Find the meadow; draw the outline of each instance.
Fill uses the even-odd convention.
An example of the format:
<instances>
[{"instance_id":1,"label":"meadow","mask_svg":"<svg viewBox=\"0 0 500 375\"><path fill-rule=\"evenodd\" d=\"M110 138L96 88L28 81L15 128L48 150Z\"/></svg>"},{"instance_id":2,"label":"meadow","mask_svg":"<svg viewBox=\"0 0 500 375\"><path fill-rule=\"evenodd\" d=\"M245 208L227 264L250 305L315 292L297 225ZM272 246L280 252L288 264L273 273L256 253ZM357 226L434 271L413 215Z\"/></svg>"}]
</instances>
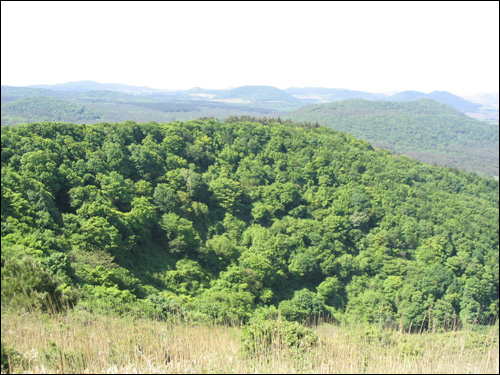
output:
<instances>
[{"instance_id":1,"label":"meadow","mask_svg":"<svg viewBox=\"0 0 500 375\"><path fill-rule=\"evenodd\" d=\"M357 327L322 323L311 328L318 337L316 346L303 349L283 345L279 337L272 337L275 344L268 350L259 350L266 344L256 339L254 352L245 351L242 342L242 328L238 326L198 324L194 323L170 322L126 316L121 317L75 310L57 314L49 314L36 311L21 313L13 311L2 313L2 373L116 373L363 373L499 373L499 336L498 325L491 327L471 327L453 331L431 331L411 333L396 329L385 329L374 325Z\"/></svg>"}]
</instances>

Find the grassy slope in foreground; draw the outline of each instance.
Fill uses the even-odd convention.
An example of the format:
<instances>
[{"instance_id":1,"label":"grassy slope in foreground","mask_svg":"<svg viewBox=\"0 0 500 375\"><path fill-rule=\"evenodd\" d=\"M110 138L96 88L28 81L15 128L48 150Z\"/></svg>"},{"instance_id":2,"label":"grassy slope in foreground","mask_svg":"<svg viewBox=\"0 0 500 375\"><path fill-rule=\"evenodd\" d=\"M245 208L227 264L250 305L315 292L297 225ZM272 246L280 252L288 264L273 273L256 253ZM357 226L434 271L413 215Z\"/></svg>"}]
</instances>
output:
<instances>
[{"instance_id":1,"label":"grassy slope in foreground","mask_svg":"<svg viewBox=\"0 0 500 375\"><path fill-rule=\"evenodd\" d=\"M2 313L2 342L7 361L11 362L11 372L20 373L255 373L315 373L336 374L359 373L418 374L425 373L462 374L467 373L498 374L499 364L498 326L483 331L433 332L414 334L380 329L376 327L356 327L324 325L313 328L321 343L306 352L297 352L290 348L279 346L272 352L258 355L248 355L242 350L241 329L237 327L178 324L152 320L95 315L82 310L70 313L51 316L35 313L26 314L22 316ZM263 343L256 340L256 347L260 348ZM279 342L279 333L274 340Z\"/></svg>"},{"instance_id":2,"label":"grassy slope in foreground","mask_svg":"<svg viewBox=\"0 0 500 375\"><path fill-rule=\"evenodd\" d=\"M369 101L358 99L353 99L340 102L309 106L298 110L287 116L295 121L310 121L329 126L336 130L347 132L370 142L376 146L390 149L410 156L426 163L460 168L470 172L476 172L490 177L498 176L499 164L499 130L497 126L472 119L448 106L426 99L410 102Z\"/></svg>"}]
</instances>

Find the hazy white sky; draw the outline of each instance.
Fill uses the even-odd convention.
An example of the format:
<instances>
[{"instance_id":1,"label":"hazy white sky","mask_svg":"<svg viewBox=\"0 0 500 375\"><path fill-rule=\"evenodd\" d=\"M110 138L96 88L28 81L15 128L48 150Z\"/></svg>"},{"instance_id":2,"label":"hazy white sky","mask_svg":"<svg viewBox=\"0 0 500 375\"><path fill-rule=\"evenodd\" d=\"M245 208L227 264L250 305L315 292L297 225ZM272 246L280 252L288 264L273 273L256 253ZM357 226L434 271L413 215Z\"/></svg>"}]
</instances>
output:
<instances>
[{"instance_id":1,"label":"hazy white sky","mask_svg":"<svg viewBox=\"0 0 500 375\"><path fill-rule=\"evenodd\" d=\"M291 87L326 87L377 92L446 90L461 95L499 91L499 2L236 2L41 2L1 1L1 83L7 85L51 84L82 80L148 86L161 89L218 88L247 85L271 85L283 89Z\"/></svg>"}]
</instances>

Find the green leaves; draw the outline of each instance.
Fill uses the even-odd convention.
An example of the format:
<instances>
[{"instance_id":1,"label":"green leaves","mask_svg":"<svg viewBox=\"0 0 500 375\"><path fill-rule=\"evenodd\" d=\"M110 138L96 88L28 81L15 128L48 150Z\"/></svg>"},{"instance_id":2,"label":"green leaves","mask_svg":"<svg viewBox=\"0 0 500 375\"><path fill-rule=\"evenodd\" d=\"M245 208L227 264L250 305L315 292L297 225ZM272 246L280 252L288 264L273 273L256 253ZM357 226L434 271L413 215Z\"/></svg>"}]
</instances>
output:
<instances>
[{"instance_id":1,"label":"green leaves","mask_svg":"<svg viewBox=\"0 0 500 375\"><path fill-rule=\"evenodd\" d=\"M186 219L182 218L178 215L174 213L167 213L162 216L161 227L164 230L169 241L168 246L171 252L178 253L196 253L200 244L201 239L199 235L193 227L193 223Z\"/></svg>"},{"instance_id":2,"label":"green leaves","mask_svg":"<svg viewBox=\"0 0 500 375\"><path fill-rule=\"evenodd\" d=\"M283 350L291 350L299 352L297 353L308 351L315 347L318 341L317 335L309 328L305 327L297 322L290 322L280 317L277 319L255 319L249 324L243 327L241 339L243 348L246 354L253 356L279 352Z\"/></svg>"},{"instance_id":3,"label":"green leaves","mask_svg":"<svg viewBox=\"0 0 500 375\"><path fill-rule=\"evenodd\" d=\"M279 304L279 308L285 317L290 320L296 320L305 322L323 315L324 317L327 312L323 303L317 295L307 289L301 289L303 290L296 291L292 299L283 301Z\"/></svg>"},{"instance_id":4,"label":"green leaves","mask_svg":"<svg viewBox=\"0 0 500 375\"><path fill-rule=\"evenodd\" d=\"M29 310L35 308L39 308L48 311L57 311L68 307L70 303L74 302L74 296L67 295L63 292L64 286L58 278L54 276L51 272L42 268L40 264L27 257L19 261L8 260L2 268L2 307L9 306L15 308L23 308Z\"/></svg>"},{"instance_id":5,"label":"green leaves","mask_svg":"<svg viewBox=\"0 0 500 375\"><path fill-rule=\"evenodd\" d=\"M224 177L219 177L209 183L209 189L220 206L226 209L231 209L236 207L236 204L242 194L242 190L240 184L236 181L232 179Z\"/></svg>"},{"instance_id":6,"label":"green leaves","mask_svg":"<svg viewBox=\"0 0 500 375\"><path fill-rule=\"evenodd\" d=\"M110 224L105 218L97 216L84 221L81 225L79 235L75 237L75 245L87 251L100 251L112 254L120 247L121 236L116 228L110 225Z\"/></svg>"}]
</instances>

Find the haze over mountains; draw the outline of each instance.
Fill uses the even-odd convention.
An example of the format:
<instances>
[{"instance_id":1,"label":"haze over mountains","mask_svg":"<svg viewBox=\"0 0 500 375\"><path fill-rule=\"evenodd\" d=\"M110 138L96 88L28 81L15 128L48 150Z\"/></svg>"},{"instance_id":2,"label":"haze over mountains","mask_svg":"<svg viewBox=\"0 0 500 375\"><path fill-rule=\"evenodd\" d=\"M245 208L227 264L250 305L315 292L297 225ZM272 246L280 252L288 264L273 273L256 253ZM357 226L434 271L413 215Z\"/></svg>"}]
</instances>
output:
<instances>
[{"instance_id":1,"label":"haze over mountains","mask_svg":"<svg viewBox=\"0 0 500 375\"><path fill-rule=\"evenodd\" d=\"M219 93L214 97L217 99L241 99L253 101L264 101L287 102L298 102L299 100L294 96L284 91L272 86L244 86L236 88L229 90L224 90Z\"/></svg>"},{"instance_id":2,"label":"haze over mountains","mask_svg":"<svg viewBox=\"0 0 500 375\"><path fill-rule=\"evenodd\" d=\"M498 93L486 93L473 97L472 101L445 91L435 91L428 93L408 90L391 95L335 88L313 87L300 88L294 87L282 90L272 86L243 86L232 89L221 90L205 89L197 87L187 90L171 90L151 88L146 86L137 86L109 83L99 83L91 80L62 83L53 85L31 85L23 88L39 88L43 89L80 92L102 90L124 92L136 95L144 95L181 100L197 99L216 100L238 100L242 102L259 102L263 101L274 102L296 102L311 103L332 102L349 99L385 100L392 101L412 101L422 99L432 99L444 104L450 105L461 112L475 114L485 107L498 110ZM498 121L498 112L495 119ZM4 99L2 94L2 104Z\"/></svg>"},{"instance_id":3,"label":"haze over mountains","mask_svg":"<svg viewBox=\"0 0 500 375\"><path fill-rule=\"evenodd\" d=\"M29 87L50 89L57 90L80 91L103 90L118 91L122 91L135 93L144 92L150 92L161 91L163 90L154 89L149 87L143 86L134 86L122 84L106 83L99 83L95 81L88 80L84 81L79 81L50 85L43 84L26 86Z\"/></svg>"}]
</instances>

